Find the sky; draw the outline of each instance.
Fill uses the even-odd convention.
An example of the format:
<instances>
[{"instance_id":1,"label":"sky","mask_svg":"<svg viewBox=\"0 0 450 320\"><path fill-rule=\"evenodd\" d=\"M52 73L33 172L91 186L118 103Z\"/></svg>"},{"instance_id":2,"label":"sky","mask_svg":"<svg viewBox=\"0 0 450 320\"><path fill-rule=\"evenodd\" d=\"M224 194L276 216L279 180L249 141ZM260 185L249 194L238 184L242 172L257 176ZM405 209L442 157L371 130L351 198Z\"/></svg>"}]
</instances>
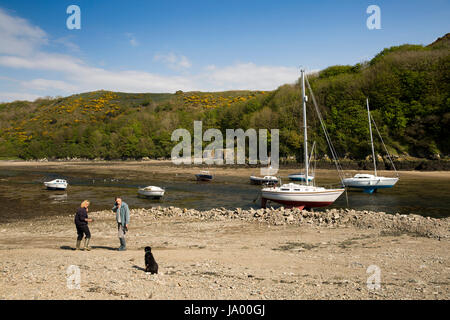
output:
<instances>
[{"instance_id":1,"label":"sky","mask_svg":"<svg viewBox=\"0 0 450 320\"><path fill-rule=\"evenodd\" d=\"M57 0L0 0L0 101L31 100L44 96L66 96L76 93L98 90L108 90L126 92L173 92L177 91L272 90L286 83L294 83L299 76L300 67L312 72L334 65L354 64L369 60L384 48L407 43L427 45L450 31L450 0L371 1L345 0L336 1L266 0L192 0L188 1L118 0ZM80 29L69 29L66 22L71 15L66 12L70 4L80 7ZM380 10L380 29L369 29L366 22L373 12L365 12L370 5L377 5Z\"/></svg>"}]
</instances>

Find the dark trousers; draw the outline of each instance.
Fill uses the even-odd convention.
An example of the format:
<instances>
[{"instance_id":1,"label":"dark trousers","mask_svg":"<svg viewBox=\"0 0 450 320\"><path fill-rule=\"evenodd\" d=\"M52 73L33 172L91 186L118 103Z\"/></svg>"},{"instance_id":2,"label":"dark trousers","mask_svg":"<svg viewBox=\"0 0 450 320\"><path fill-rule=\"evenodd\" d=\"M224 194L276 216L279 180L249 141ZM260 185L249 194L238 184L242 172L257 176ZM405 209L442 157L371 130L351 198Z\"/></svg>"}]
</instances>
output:
<instances>
[{"instance_id":1,"label":"dark trousers","mask_svg":"<svg viewBox=\"0 0 450 320\"><path fill-rule=\"evenodd\" d=\"M76 225L77 233L78 235L77 240L82 240L83 238L83 233L85 236L85 238L90 238L91 236L90 231L88 227L88 225Z\"/></svg>"}]
</instances>

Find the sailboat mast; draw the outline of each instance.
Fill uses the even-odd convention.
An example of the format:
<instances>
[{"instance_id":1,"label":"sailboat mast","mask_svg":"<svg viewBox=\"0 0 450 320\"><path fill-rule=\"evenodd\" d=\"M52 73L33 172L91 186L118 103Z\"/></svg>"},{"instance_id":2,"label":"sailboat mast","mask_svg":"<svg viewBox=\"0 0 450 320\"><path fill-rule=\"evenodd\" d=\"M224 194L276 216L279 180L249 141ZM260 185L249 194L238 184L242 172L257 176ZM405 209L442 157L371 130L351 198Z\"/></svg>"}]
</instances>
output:
<instances>
[{"instance_id":1,"label":"sailboat mast","mask_svg":"<svg viewBox=\"0 0 450 320\"><path fill-rule=\"evenodd\" d=\"M309 159L307 143L307 129L306 108L306 104L307 98L305 94L305 74L304 76L305 71L302 69L301 71L302 89L303 114L304 137L304 150L305 172L305 177L306 185L309 185L308 176L309 178Z\"/></svg>"},{"instance_id":2,"label":"sailboat mast","mask_svg":"<svg viewBox=\"0 0 450 320\"><path fill-rule=\"evenodd\" d=\"M374 148L372 132L371 123L371 119L369 107L369 103L368 98L366 100L367 104L367 108L369 124L369 129L371 141L372 154L373 158L374 166L374 173L376 177L377 175L376 162Z\"/></svg>"}]
</instances>

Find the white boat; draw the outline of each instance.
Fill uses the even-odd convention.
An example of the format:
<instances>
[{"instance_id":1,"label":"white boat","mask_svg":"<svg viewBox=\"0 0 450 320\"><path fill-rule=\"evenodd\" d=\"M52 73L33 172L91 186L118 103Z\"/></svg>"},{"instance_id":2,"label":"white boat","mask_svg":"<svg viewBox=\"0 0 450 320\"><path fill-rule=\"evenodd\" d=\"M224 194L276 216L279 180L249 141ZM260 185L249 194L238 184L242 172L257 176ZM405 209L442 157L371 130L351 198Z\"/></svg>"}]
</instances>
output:
<instances>
[{"instance_id":1,"label":"white boat","mask_svg":"<svg viewBox=\"0 0 450 320\"><path fill-rule=\"evenodd\" d=\"M138 194L139 194L146 197L160 198L164 196L165 190L162 188L155 186L146 186L148 187L140 188L138 190Z\"/></svg>"},{"instance_id":2,"label":"white boat","mask_svg":"<svg viewBox=\"0 0 450 320\"><path fill-rule=\"evenodd\" d=\"M278 187L266 187L261 190L261 206L265 209L267 201L271 201L282 204L294 207L305 208L321 207L330 205L346 190L342 188L332 189L327 189L323 187L318 187L311 185L309 179L305 179L305 185L293 183L285 184ZM301 70L302 91L303 113L304 145L305 172L303 177L310 177L309 172L308 139L307 141L307 127L306 106L307 98L305 94L305 71Z\"/></svg>"},{"instance_id":3,"label":"white boat","mask_svg":"<svg viewBox=\"0 0 450 320\"><path fill-rule=\"evenodd\" d=\"M53 180L48 182L44 182L45 187L50 190L64 190L67 188L68 184L66 180L62 179L55 179Z\"/></svg>"},{"instance_id":4,"label":"white boat","mask_svg":"<svg viewBox=\"0 0 450 320\"><path fill-rule=\"evenodd\" d=\"M293 181L306 181L305 174L303 173L294 173L296 174L292 174L288 175L288 178ZM311 182L314 178L314 176L310 175L308 175L308 181Z\"/></svg>"},{"instance_id":5,"label":"white boat","mask_svg":"<svg viewBox=\"0 0 450 320\"><path fill-rule=\"evenodd\" d=\"M389 177L382 177L370 174L357 174L353 177L344 179L343 182L346 187L357 188L363 189L367 193L373 193L376 189L385 188L390 188L394 186L398 182L399 178Z\"/></svg>"},{"instance_id":6,"label":"white boat","mask_svg":"<svg viewBox=\"0 0 450 320\"><path fill-rule=\"evenodd\" d=\"M345 189L327 189L323 187L318 187L306 185L301 185L293 183L284 184L280 187L271 187L263 189L263 197L262 206L265 207L267 200L273 201L284 205L296 207L306 207L310 208L327 206L335 202L338 197L343 193Z\"/></svg>"},{"instance_id":7,"label":"white boat","mask_svg":"<svg viewBox=\"0 0 450 320\"><path fill-rule=\"evenodd\" d=\"M373 140L371 123L373 120L370 114L369 103L367 98L367 108L369 124L369 131L371 140L372 152L372 156L374 164L374 175L370 174L356 174L354 177L350 178L343 179L343 183L346 187L363 189L364 192L371 194L378 189L383 188L391 188L398 182L399 178L397 177L383 177L377 175L376 162ZM395 171L395 167L391 159L382 139L380 134L381 140L390 160ZM375 127L376 125L374 121Z\"/></svg>"},{"instance_id":8,"label":"white boat","mask_svg":"<svg viewBox=\"0 0 450 320\"><path fill-rule=\"evenodd\" d=\"M250 176L250 182L253 184L274 184L278 183L278 178L274 176L266 176L262 177L254 176Z\"/></svg>"}]
</instances>

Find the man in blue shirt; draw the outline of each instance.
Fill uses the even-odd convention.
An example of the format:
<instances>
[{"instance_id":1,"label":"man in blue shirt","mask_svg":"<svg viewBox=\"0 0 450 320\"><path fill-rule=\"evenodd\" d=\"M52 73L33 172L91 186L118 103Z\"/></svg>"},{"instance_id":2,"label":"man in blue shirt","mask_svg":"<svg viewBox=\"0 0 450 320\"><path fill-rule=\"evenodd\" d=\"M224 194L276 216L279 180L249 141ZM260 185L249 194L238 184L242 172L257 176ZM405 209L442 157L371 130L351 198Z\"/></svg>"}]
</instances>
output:
<instances>
[{"instance_id":1,"label":"man in blue shirt","mask_svg":"<svg viewBox=\"0 0 450 320\"><path fill-rule=\"evenodd\" d=\"M112 209L112 211L116 213L116 220L118 224L118 235L120 242L120 246L118 250L122 251L126 250L126 244L125 235L128 230L128 226L130 219L130 213L128 205L123 201L122 201L121 197L116 197L115 200L115 205Z\"/></svg>"}]
</instances>

